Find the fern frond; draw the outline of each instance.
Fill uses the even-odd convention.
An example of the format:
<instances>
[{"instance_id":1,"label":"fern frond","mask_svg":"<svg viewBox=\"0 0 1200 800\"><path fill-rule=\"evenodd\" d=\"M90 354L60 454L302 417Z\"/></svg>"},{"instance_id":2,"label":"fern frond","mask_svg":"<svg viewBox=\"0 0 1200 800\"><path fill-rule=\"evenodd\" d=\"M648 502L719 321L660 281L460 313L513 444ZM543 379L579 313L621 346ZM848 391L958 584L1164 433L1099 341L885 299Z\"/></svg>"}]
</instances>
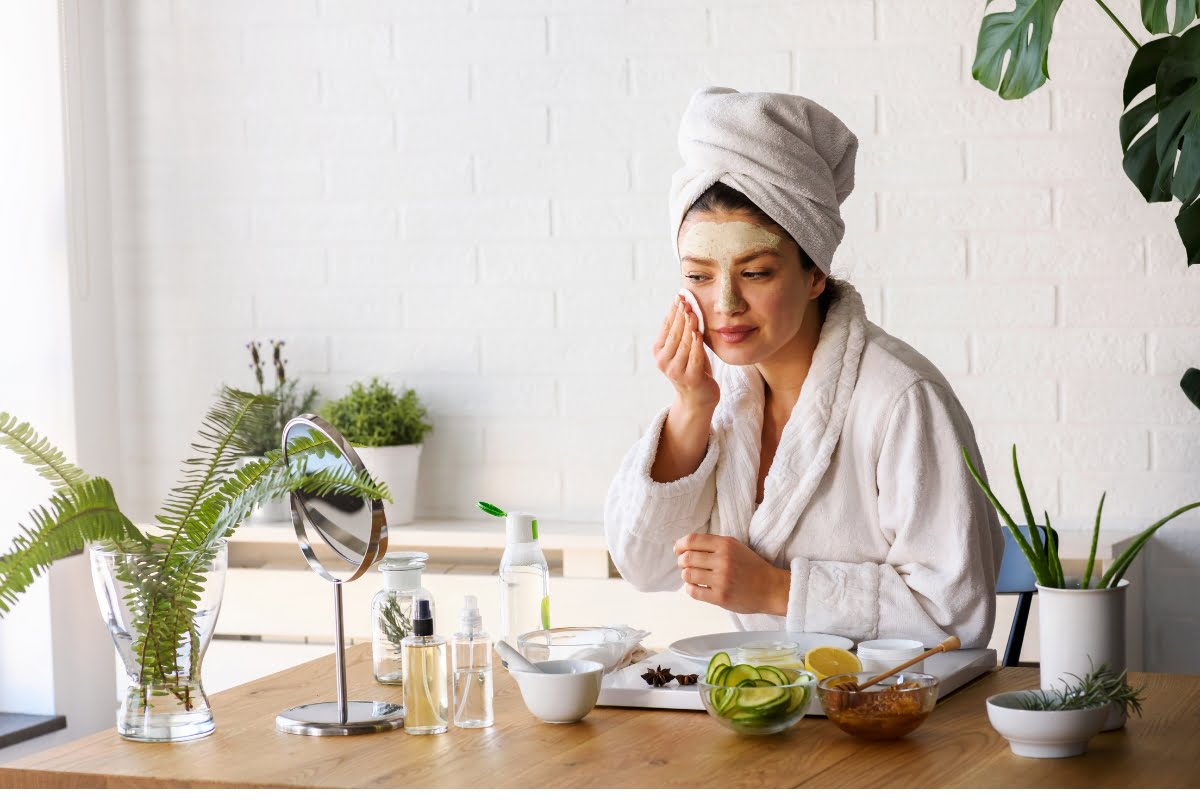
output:
<instances>
[{"instance_id":1,"label":"fern frond","mask_svg":"<svg viewBox=\"0 0 1200 800\"><path fill-rule=\"evenodd\" d=\"M144 537L120 510L109 482L102 478L91 478L76 486L66 486L50 498L48 507L38 507L31 512L32 526L21 526L22 533L14 538L12 547L0 560L0 617L10 611L19 595L29 588L37 577L48 569L53 562L78 551L91 542L110 541L118 545L133 540L145 541Z\"/></svg>"},{"instance_id":2,"label":"fern frond","mask_svg":"<svg viewBox=\"0 0 1200 800\"><path fill-rule=\"evenodd\" d=\"M291 461L286 470L279 461L265 461L252 463L234 473L195 515L196 530L188 536L204 536L203 550L232 534L257 505L298 492L321 498L339 492L357 500L392 499L386 486L367 475L358 473L346 463L308 474L306 461Z\"/></svg>"},{"instance_id":3,"label":"fern frond","mask_svg":"<svg viewBox=\"0 0 1200 800\"><path fill-rule=\"evenodd\" d=\"M299 490L317 497L338 491L357 498L391 499L387 487L345 464L333 443L316 430L288 442L289 464L285 467L279 449L232 471L188 517L182 537L164 536L156 540L161 553L136 576L128 576L130 584L143 586L133 626L139 633L135 644L143 679L152 678L164 683L172 673L185 674L195 665L186 664L190 651L186 644L193 636L194 619L205 572L215 554L218 541L231 535L257 505ZM336 456L338 466L307 474L313 459L319 464ZM191 552L171 548L186 540Z\"/></svg>"},{"instance_id":4,"label":"fern frond","mask_svg":"<svg viewBox=\"0 0 1200 800\"><path fill-rule=\"evenodd\" d=\"M47 438L39 435L29 423L22 422L6 413L0 412L0 444L20 455L25 462L35 466L39 474L48 480L56 490L71 486L78 486L87 481L89 476L78 467L67 461L63 453L51 444Z\"/></svg>"},{"instance_id":5,"label":"fern frond","mask_svg":"<svg viewBox=\"0 0 1200 800\"><path fill-rule=\"evenodd\" d=\"M168 497L156 519L169 532L170 548L177 547L188 529L190 518L232 470L237 459L249 454L254 444L249 438L254 427L270 416L275 402L268 396L251 394L227 387L222 387L218 400L208 412L199 431L200 442L193 443L192 448L201 455L184 460L184 481L169 492Z\"/></svg>"}]
</instances>

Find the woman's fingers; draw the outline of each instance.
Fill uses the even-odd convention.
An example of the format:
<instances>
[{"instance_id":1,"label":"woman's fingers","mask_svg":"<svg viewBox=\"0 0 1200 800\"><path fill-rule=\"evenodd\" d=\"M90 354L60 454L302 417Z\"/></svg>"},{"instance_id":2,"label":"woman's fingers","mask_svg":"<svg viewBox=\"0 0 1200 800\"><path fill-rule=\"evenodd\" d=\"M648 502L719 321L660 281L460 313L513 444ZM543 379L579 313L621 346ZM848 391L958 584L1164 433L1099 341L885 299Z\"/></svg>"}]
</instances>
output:
<instances>
[{"instance_id":1,"label":"woman's fingers","mask_svg":"<svg viewBox=\"0 0 1200 800\"><path fill-rule=\"evenodd\" d=\"M698 569L694 568L688 568L681 571L683 581L687 584L705 586L711 586L713 579L713 572L709 570Z\"/></svg>"},{"instance_id":2,"label":"woman's fingers","mask_svg":"<svg viewBox=\"0 0 1200 800\"><path fill-rule=\"evenodd\" d=\"M686 551L699 551L713 553L718 551L724 537L718 535L702 533L691 533L677 540L673 546L675 554L680 554Z\"/></svg>"},{"instance_id":3,"label":"woman's fingers","mask_svg":"<svg viewBox=\"0 0 1200 800\"><path fill-rule=\"evenodd\" d=\"M662 347L659 352L660 367L665 367L670 364L677 352L684 329L685 313L682 309L677 308L669 331Z\"/></svg>"},{"instance_id":4,"label":"woman's fingers","mask_svg":"<svg viewBox=\"0 0 1200 800\"><path fill-rule=\"evenodd\" d=\"M692 331L685 325L680 332L679 342L674 356L671 360L668 374L674 382L686 384L686 379L688 375L688 364L690 355L692 351L691 344ZM680 315L686 318L686 313Z\"/></svg>"},{"instance_id":5,"label":"woman's fingers","mask_svg":"<svg viewBox=\"0 0 1200 800\"><path fill-rule=\"evenodd\" d=\"M687 372L687 376L691 382L697 382L706 375L709 367L708 359L705 354L702 338L698 331L690 332L691 344Z\"/></svg>"},{"instance_id":6,"label":"woman's fingers","mask_svg":"<svg viewBox=\"0 0 1200 800\"><path fill-rule=\"evenodd\" d=\"M715 553L695 550L685 550L677 556L677 565L680 569L693 568L708 570L715 570L719 565L720 558Z\"/></svg>"},{"instance_id":7,"label":"woman's fingers","mask_svg":"<svg viewBox=\"0 0 1200 800\"><path fill-rule=\"evenodd\" d=\"M655 342L653 350L655 354L662 349L680 308L679 298L676 298L664 319L659 335Z\"/></svg>"},{"instance_id":8,"label":"woman's fingers","mask_svg":"<svg viewBox=\"0 0 1200 800\"><path fill-rule=\"evenodd\" d=\"M684 583L684 589L687 594L694 599L712 604L717 605L717 593L709 587L690 583Z\"/></svg>"}]
</instances>

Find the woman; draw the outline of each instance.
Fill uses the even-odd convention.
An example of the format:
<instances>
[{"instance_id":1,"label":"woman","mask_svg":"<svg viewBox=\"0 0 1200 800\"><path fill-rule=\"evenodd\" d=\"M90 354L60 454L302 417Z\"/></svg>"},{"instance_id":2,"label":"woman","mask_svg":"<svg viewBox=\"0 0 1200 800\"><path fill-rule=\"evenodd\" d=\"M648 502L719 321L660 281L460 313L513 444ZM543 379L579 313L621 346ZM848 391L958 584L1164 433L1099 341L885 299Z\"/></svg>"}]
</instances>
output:
<instances>
[{"instance_id":1,"label":"woman","mask_svg":"<svg viewBox=\"0 0 1200 800\"><path fill-rule=\"evenodd\" d=\"M605 511L606 536L614 562L624 577L643 592L685 589L692 598L725 607L740 629L827 632L856 639L916 638L931 646L952 633L967 647L982 647L990 640L995 612L995 581L1003 547L998 521L964 466L962 448L982 464L970 421L943 375L918 352L865 319L861 298L851 285L829 278L831 259L845 229L838 208L852 190L857 139L836 116L807 98L712 88L696 93L683 117L679 138L685 162L672 181L672 228L685 285L697 298L706 329L683 300L675 298L654 347L655 362L676 389L676 397L626 456L609 490Z\"/></svg>"}]
</instances>

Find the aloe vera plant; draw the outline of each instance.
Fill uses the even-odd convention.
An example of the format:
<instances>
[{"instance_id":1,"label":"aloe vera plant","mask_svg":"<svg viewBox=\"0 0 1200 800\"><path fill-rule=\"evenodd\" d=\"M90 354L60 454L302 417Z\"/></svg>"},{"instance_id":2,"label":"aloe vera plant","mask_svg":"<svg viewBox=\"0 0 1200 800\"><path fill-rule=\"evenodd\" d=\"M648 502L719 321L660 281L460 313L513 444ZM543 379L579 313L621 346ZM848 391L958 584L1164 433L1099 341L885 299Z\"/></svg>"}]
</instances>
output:
<instances>
[{"instance_id":1,"label":"aloe vera plant","mask_svg":"<svg viewBox=\"0 0 1200 800\"><path fill-rule=\"evenodd\" d=\"M1039 528L1021 478L1015 443L1012 448L1012 461L1015 480L1027 525L1028 535L1023 534L1009 513L996 497L993 491L974 466L965 447L962 451L967 468L1011 532L1015 541L1029 563L1039 584L1048 588L1113 588L1118 584L1133 561L1151 538L1164 524L1190 510L1200 507L1200 502L1185 505L1165 516L1141 532L1098 579L1095 587L1091 585L1106 493L1102 494L1097 511L1086 569L1078 587L1067 586L1057 547L1058 537L1051 524L1048 514L1043 510L1044 527Z\"/></svg>"},{"instance_id":2,"label":"aloe vera plant","mask_svg":"<svg viewBox=\"0 0 1200 800\"><path fill-rule=\"evenodd\" d=\"M269 396L246 393L226 387L203 421L192 457L185 459L182 482L170 491L157 518L158 530L143 531L122 512L109 481L88 475L28 424L0 411L0 445L19 455L49 481L54 492L46 504L31 510L31 524L22 526L9 551L0 557L0 618L10 612L21 594L53 563L92 544L135 557L124 561L122 580L135 589L129 601L137 606L135 647L142 683L171 687L178 676L190 674L194 665L176 663L181 651L198 659L195 648L180 647L195 635L196 605L206 572L222 540L231 536L256 505L298 491L317 497L339 492L365 499L390 499L386 486L344 464L308 473L304 460L334 452L332 442L316 434L289 442L286 465L282 450L275 450L239 469L234 465L253 448L251 432L271 419L275 401Z\"/></svg>"}]
</instances>

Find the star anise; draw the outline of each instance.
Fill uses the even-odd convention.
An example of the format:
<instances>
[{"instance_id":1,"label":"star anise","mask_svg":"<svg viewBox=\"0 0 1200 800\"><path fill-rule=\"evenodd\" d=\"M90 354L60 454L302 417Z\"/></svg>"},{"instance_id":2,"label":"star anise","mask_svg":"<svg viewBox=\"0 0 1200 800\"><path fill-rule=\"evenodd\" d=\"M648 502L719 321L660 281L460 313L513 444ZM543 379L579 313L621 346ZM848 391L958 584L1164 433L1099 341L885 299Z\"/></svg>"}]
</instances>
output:
<instances>
[{"instance_id":1,"label":"star anise","mask_svg":"<svg viewBox=\"0 0 1200 800\"><path fill-rule=\"evenodd\" d=\"M674 676L675 680L682 686L695 685L698 679L698 674L691 674L689 675L678 675Z\"/></svg>"},{"instance_id":2,"label":"star anise","mask_svg":"<svg viewBox=\"0 0 1200 800\"><path fill-rule=\"evenodd\" d=\"M660 687L664 686L674 678L669 668L665 668L660 665L655 668L650 668L640 676L652 687Z\"/></svg>"}]
</instances>

